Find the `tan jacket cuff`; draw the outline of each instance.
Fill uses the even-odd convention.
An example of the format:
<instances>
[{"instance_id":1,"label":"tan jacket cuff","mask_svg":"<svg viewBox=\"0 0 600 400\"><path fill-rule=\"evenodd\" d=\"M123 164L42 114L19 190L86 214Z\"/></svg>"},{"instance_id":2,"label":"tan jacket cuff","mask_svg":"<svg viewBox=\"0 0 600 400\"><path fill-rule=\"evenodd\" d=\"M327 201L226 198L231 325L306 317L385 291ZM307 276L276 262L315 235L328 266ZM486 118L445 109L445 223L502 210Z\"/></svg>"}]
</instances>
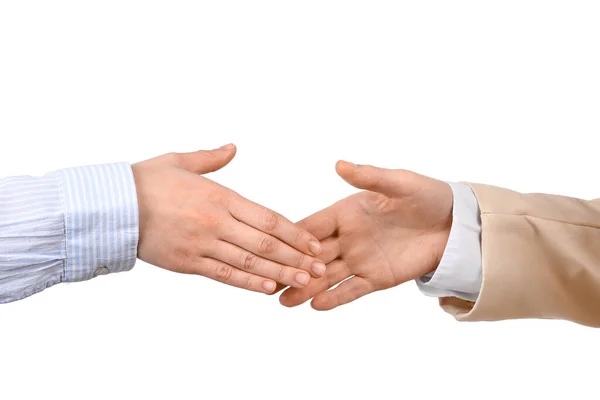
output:
<instances>
[{"instance_id":1,"label":"tan jacket cuff","mask_svg":"<svg viewBox=\"0 0 600 400\"><path fill-rule=\"evenodd\" d=\"M482 287L477 303L451 298L441 298L440 305L460 321L472 321L535 318L565 319L592 326L600 326L600 201L587 201L561 196L537 194L522 194L498 187L476 184L469 184L477 197L481 211L482 233Z\"/></svg>"}]
</instances>

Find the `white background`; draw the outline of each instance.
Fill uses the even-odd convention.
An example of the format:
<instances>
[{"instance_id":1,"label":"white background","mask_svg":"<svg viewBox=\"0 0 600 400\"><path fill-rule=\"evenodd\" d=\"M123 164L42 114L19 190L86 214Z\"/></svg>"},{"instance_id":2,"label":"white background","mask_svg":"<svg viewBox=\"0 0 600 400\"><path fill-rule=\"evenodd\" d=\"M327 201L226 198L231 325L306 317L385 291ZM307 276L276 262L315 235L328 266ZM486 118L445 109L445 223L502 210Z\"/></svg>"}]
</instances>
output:
<instances>
[{"instance_id":1,"label":"white background","mask_svg":"<svg viewBox=\"0 0 600 400\"><path fill-rule=\"evenodd\" d=\"M240 149L233 163L212 178L296 221L355 191L334 174L337 159L413 170L442 179L482 182L519 190L557 193L586 198L600 197L597 139L600 129L600 4L595 1L291 1L0 1L0 176L40 174L63 167L117 161L138 161L168 152L213 148L232 141ZM411 398L470 399L566 397L598 399L597 366L600 354L599 331L560 321L515 321L492 323L457 323L411 283L371 295L331 312L319 313L305 305L293 310L280 306L276 298L237 290L200 277L176 275L139 262L133 271L75 284L62 284L20 302L0 306L0 399L240 398L273 399Z\"/></svg>"}]
</instances>

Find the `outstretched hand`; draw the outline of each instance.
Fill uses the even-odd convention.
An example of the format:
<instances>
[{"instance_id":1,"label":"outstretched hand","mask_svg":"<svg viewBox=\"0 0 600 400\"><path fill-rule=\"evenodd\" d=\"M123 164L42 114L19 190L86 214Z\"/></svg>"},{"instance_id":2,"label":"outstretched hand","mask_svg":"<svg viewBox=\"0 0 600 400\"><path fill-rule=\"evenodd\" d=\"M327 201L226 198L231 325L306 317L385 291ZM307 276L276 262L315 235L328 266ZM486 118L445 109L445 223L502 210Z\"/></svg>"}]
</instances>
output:
<instances>
[{"instance_id":1,"label":"outstretched hand","mask_svg":"<svg viewBox=\"0 0 600 400\"><path fill-rule=\"evenodd\" d=\"M233 191L202 176L207 173L221 169L232 160L236 152L235 146L228 145L216 150L176 154L168 154L132 165L137 190L140 216L138 257L144 261L175 272L202 275L233 286L270 294L274 292L277 283L298 288L304 287L310 283L310 273L316 278L324 273L326 266L314 257L321 253L321 245L315 237L278 214L244 198Z\"/></svg>"},{"instance_id":2,"label":"outstretched hand","mask_svg":"<svg viewBox=\"0 0 600 400\"><path fill-rule=\"evenodd\" d=\"M336 166L337 173L350 184L365 191L346 198L298 223L301 228L305 229L321 241L323 248L320 259L328 264L325 275L319 279L313 279L306 288L289 288L281 294L280 301L285 306L296 306L314 297L312 307L318 310L329 310L357 299L372 292L390 288L432 272L439 263L447 243L452 223L453 195L450 186L444 182L403 170L391 170L367 166L360 166L340 161Z\"/></svg>"}]
</instances>

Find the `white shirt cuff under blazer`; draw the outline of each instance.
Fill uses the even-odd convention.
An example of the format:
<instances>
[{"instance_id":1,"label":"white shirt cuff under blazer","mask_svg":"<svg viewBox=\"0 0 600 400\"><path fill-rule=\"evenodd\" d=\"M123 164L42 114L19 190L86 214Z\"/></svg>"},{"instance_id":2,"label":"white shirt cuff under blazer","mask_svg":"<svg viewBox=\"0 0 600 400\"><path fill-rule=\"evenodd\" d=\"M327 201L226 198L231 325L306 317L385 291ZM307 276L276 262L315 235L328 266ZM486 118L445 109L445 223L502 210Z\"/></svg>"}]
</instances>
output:
<instances>
[{"instance_id":1,"label":"white shirt cuff under blazer","mask_svg":"<svg viewBox=\"0 0 600 400\"><path fill-rule=\"evenodd\" d=\"M481 289L482 277L481 238L481 223L479 207L476 197L469 186L463 183L449 183L453 193L453 220L451 230L446 248L439 265L434 272L416 280L417 285L423 294L434 297L455 297L470 301L476 301Z\"/></svg>"},{"instance_id":2,"label":"white shirt cuff under blazer","mask_svg":"<svg viewBox=\"0 0 600 400\"><path fill-rule=\"evenodd\" d=\"M0 179L0 303L6 303L24 298L59 283L87 280L99 275L130 270L134 266L137 255L138 233L138 211L137 196L131 167L127 162L65 169L50 173L42 177L20 176Z\"/></svg>"}]
</instances>

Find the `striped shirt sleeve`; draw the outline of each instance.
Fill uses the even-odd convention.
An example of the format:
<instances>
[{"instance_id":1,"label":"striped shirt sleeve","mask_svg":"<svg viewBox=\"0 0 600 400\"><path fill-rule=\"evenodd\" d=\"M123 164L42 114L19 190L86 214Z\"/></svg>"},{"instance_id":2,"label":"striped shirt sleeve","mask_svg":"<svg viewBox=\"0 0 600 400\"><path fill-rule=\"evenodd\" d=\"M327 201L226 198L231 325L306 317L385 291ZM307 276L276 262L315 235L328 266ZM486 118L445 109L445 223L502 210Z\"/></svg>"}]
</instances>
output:
<instances>
[{"instance_id":1,"label":"striped shirt sleeve","mask_svg":"<svg viewBox=\"0 0 600 400\"><path fill-rule=\"evenodd\" d=\"M138 211L136 189L130 165L126 163L118 163L65 169L39 177L22 176L0 179L0 304L22 299L61 282L71 282L87 280L99 275L130 270L136 262L138 237Z\"/></svg>"}]
</instances>

